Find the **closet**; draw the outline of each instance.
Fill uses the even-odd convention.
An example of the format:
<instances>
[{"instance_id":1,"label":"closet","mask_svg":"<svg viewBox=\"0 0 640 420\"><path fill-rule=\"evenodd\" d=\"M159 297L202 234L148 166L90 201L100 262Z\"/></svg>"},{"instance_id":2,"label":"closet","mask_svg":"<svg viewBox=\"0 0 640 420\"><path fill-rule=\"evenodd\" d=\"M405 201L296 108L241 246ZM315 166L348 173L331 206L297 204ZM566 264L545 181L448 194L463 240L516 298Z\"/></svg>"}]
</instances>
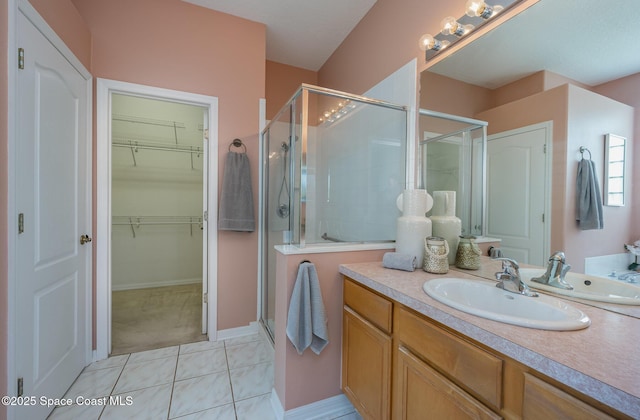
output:
<instances>
[{"instance_id":1,"label":"closet","mask_svg":"<svg viewBox=\"0 0 640 420\"><path fill-rule=\"evenodd\" d=\"M206 339L206 326L203 322L203 219L203 207L206 200L203 183L205 155L203 125L206 109L198 106L121 94L113 94L111 108L111 201L112 227L111 231L112 355L121 354L187 343Z\"/></svg>"}]
</instances>

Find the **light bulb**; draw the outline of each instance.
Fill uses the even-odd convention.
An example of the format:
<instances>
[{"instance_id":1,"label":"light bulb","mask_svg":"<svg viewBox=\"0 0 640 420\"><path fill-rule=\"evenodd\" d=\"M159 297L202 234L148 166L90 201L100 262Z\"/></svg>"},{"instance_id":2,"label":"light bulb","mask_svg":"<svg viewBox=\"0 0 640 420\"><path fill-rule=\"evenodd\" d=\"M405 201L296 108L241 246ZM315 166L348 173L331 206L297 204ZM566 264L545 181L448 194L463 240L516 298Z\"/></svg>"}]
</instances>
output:
<instances>
[{"instance_id":1,"label":"light bulb","mask_svg":"<svg viewBox=\"0 0 640 420\"><path fill-rule=\"evenodd\" d=\"M450 35L455 33L459 25L455 18L451 16L449 16L442 20L441 25L442 28L441 33L446 35Z\"/></svg>"},{"instance_id":2,"label":"light bulb","mask_svg":"<svg viewBox=\"0 0 640 420\"><path fill-rule=\"evenodd\" d=\"M464 35L471 31L475 27L470 24L464 25L460 24L454 17L449 16L444 19L441 23L442 29L441 33L445 35L454 35L459 37Z\"/></svg>"},{"instance_id":3,"label":"light bulb","mask_svg":"<svg viewBox=\"0 0 640 420\"><path fill-rule=\"evenodd\" d=\"M434 37L430 34L424 34L419 40L419 47L422 51L426 51L432 49L435 45L435 41Z\"/></svg>"},{"instance_id":4,"label":"light bulb","mask_svg":"<svg viewBox=\"0 0 640 420\"><path fill-rule=\"evenodd\" d=\"M433 50L438 51L444 48L450 44L450 42L445 40L441 41L436 39L430 34L424 34L419 41L419 46L422 51Z\"/></svg>"},{"instance_id":5,"label":"light bulb","mask_svg":"<svg viewBox=\"0 0 640 420\"><path fill-rule=\"evenodd\" d=\"M483 0L469 0L466 4L466 14L471 17L480 17L484 19L487 19L494 16L498 13L503 10L503 7L499 5L491 6L487 5Z\"/></svg>"}]
</instances>

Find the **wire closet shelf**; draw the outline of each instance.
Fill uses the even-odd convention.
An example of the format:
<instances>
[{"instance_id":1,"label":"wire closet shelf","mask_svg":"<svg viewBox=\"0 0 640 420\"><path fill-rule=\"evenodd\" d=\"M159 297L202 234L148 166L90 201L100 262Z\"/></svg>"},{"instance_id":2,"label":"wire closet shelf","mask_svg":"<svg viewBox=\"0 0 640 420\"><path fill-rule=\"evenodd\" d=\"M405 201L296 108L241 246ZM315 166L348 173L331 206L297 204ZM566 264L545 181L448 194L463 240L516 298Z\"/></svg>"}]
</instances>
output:
<instances>
[{"instance_id":1,"label":"wire closet shelf","mask_svg":"<svg viewBox=\"0 0 640 420\"><path fill-rule=\"evenodd\" d=\"M136 229L144 225L190 225L190 235L193 236L193 226L196 225L202 230L203 216L112 216L112 225L117 226L130 226L133 237L134 239L136 236Z\"/></svg>"}]
</instances>

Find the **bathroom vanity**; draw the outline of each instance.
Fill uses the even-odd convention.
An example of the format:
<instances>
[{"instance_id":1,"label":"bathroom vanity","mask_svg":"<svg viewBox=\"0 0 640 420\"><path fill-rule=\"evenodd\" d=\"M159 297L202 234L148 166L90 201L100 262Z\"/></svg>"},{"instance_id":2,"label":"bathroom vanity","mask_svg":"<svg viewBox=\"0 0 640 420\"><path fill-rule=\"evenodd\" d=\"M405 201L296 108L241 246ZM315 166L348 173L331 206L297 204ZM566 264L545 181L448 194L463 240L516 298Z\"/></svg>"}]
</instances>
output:
<instances>
[{"instance_id":1,"label":"bathroom vanity","mask_svg":"<svg viewBox=\"0 0 640 420\"><path fill-rule=\"evenodd\" d=\"M575 331L553 331L525 328L485 319L456 310L429 297L422 288L425 281L443 277L456 277L491 283L496 282L473 275L474 271L451 271L444 275L435 275L419 270L412 272L385 269L379 262L340 265L340 272L344 277L342 380L343 391L365 419L455 418L508 419L531 418L640 418L640 355L637 346L640 341L640 320L574 301L569 303L588 315L592 322L588 328Z\"/></svg>"}]
</instances>

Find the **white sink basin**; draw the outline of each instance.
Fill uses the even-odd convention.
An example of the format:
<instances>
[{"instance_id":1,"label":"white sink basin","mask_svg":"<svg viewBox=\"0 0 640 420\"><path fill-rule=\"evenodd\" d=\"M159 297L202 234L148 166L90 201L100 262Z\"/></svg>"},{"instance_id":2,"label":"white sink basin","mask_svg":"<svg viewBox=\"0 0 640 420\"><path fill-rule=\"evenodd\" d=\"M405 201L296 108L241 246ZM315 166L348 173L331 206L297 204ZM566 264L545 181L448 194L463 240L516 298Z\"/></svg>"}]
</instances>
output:
<instances>
[{"instance_id":1,"label":"white sink basin","mask_svg":"<svg viewBox=\"0 0 640 420\"><path fill-rule=\"evenodd\" d=\"M424 282L423 289L427 294L438 301L461 311L485 318L497 321L529 328L549 330L576 330L585 328L590 325L590 319L581 311L558 299L548 296L529 297L506 291L496 287L492 284L471 280L456 278L440 278Z\"/></svg>"},{"instance_id":2,"label":"white sink basin","mask_svg":"<svg viewBox=\"0 0 640 420\"><path fill-rule=\"evenodd\" d=\"M573 286L573 290L562 289L531 281L531 278L543 275L547 271L544 269L521 268L519 271L522 279L529 287L560 295L595 301L628 305L640 305L640 286L622 282L621 280L610 279L582 274L569 272L565 277L565 281Z\"/></svg>"}]
</instances>

